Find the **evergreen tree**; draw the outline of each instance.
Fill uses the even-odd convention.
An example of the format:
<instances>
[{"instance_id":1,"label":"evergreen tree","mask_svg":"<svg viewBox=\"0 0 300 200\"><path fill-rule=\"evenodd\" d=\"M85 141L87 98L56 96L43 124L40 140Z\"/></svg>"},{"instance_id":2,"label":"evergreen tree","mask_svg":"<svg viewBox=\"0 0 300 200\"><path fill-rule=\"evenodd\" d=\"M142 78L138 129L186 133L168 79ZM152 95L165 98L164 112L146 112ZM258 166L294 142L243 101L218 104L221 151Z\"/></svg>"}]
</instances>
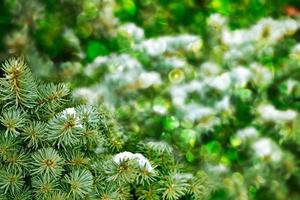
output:
<instances>
[{"instance_id":1,"label":"evergreen tree","mask_svg":"<svg viewBox=\"0 0 300 200\"><path fill-rule=\"evenodd\" d=\"M201 199L207 196L211 187L205 173L199 172L194 175L181 168L173 154L172 148L165 143L150 141L133 145L136 153L128 152L126 147L128 142L133 140L126 137L113 119L105 109L84 105L73 106L77 104L68 99L69 89L64 85L45 84L37 82L31 74L23 59L11 59L4 63L2 68L4 75L0 81L1 106L0 153L0 199L23 199L43 199L47 200L60 199L111 199L115 200L136 199L142 200L165 199L169 200L184 199Z\"/></svg>"}]
</instances>

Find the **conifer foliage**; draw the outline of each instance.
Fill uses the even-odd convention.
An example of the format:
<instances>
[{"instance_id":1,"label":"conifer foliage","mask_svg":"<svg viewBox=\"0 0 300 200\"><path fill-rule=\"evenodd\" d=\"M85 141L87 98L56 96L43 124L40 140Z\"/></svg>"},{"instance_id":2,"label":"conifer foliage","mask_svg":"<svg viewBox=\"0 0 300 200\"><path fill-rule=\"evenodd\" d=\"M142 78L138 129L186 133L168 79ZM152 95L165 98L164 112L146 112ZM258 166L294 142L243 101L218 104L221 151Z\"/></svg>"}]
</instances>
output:
<instances>
[{"instance_id":1,"label":"conifer foliage","mask_svg":"<svg viewBox=\"0 0 300 200\"><path fill-rule=\"evenodd\" d=\"M12 58L2 65L3 76L0 81L1 109L0 126L0 199L23 199L43 199L47 200L72 199L106 199L119 200L133 199L146 200L165 199L169 200L184 199L204 199L209 193L211 187L207 177L203 172L191 173L185 170L181 170L173 154L172 148L163 142L150 141L133 145L136 149L126 149L126 142L131 140L125 137L116 123L106 111L97 107L82 105L72 107L73 103L68 100L69 89L64 85L43 84L35 81L23 59Z\"/></svg>"}]
</instances>

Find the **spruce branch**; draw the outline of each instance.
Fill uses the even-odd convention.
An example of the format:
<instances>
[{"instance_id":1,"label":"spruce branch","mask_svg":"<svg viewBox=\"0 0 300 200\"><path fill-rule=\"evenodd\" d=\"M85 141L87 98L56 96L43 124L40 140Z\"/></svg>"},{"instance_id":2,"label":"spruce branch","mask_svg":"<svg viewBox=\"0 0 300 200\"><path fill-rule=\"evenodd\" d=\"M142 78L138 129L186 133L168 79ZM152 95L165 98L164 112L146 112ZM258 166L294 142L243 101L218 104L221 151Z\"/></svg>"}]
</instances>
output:
<instances>
[{"instance_id":1,"label":"spruce branch","mask_svg":"<svg viewBox=\"0 0 300 200\"><path fill-rule=\"evenodd\" d=\"M64 163L63 159L60 156L56 150L52 148L44 148L39 150L32 155L32 161L31 163L32 169L31 171L33 175L35 175L47 176L47 177L51 176L55 178L61 175L63 171L63 167L62 166Z\"/></svg>"},{"instance_id":2,"label":"spruce branch","mask_svg":"<svg viewBox=\"0 0 300 200\"><path fill-rule=\"evenodd\" d=\"M51 116L52 115L61 108L63 107L63 106L66 102L67 101L65 97L69 94L69 89L63 84L56 84L58 85L52 84L39 84L37 92L38 95L37 104L36 110L40 112L47 116Z\"/></svg>"},{"instance_id":3,"label":"spruce branch","mask_svg":"<svg viewBox=\"0 0 300 200\"><path fill-rule=\"evenodd\" d=\"M81 140L82 144L84 144L86 148L90 150L94 148L102 142L104 138L103 137L103 136L99 134L99 130L87 127L84 127L82 131L82 135Z\"/></svg>"},{"instance_id":4,"label":"spruce branch","mask_svg":"<svg viewBox=\"0 0 300 200\"><path fill-rule=\"evenodd\" d=\"M110 148L113 151L120 151L124 144L125 140L125 138L123 134L120 129L120 128L115 120L107 110L107 108L103 107L102 106L99 110L100 120L100 125L99 123L101 133L105 136L107 141L106 146Z\"/></svg>"},{"instance_id":5,"label":"spruce branch","mask_svg":"<svg viewBox=\"0 0 300 200\"><path fill-rule=\"evenodd\" d=\"M14 194L19 192L22 188L24 184L24 178L21 171L12 169L2 169L0 172L0 189L2 189L3 190L5 194L10 194L8 193Z\"/></svg>"},{"instance_id":6,"label":"spruce branch","mask_svg":"<svg viewBox=\"0 0 300 200\"><path fill-rule=\"evenodd\" d=\"M161 141L149 141L147 142L139 145L139 150L145 153L145 156L155 163L160 163L160 167L166 170L171 170L169 169L175 168L176 164L173 153L173 149L168 143Z\"/></svg>"},{"instance_id":7,"label":"spruce branch","mask_svg":"<svg viewBox=\"0 0 300 200\"><path fill-rule=\"evenodd\" d=\"M109 191L102 191L98 193L100 194L97 194L97 198L100 200L112 200L117 199L117 192L115 190L111 190Z\"/></svg>"},{"instance_id":8,"label":"spruce branch","mask_svg":"<svg viewBox=\"0 0 300 200\"><path fill-rule=\"evenodd\" d=\"M91 173L87 170L83 169L84 170L79 170L73 171L68 175L65 176L64 181L65 182L68 184L68 196L75 200L78 199L82 199L92 191L93 183L93 177Z\"/></svg>"},{"instance_id":9,"label":"spruce branch","mask_svg":"<svg viewBox=\"0 0 300 200\"><path fill-rule=\"evenodd\" d=\"M24 187L18 192L11 194L11 195L10 199L15 200L32 200L32 197L31 188L30 188L26 186ZM7 200L7 199L8 198L4 199Z\"/></svg>"},{"instance_id":10,"label":"spruce branch","mask_svg":"<svg viewBox=\"0 0 300 200\"><path fill-rule=\"evenodd\" d=\"M200 172L197 174L192 178L188 180L188 185L189 183L188 189L188 193L194 198L192 199L199 200L197 199L201 200L206 199L209 195L212 189L213 189L213 185L210 182L208 178L207 174L203 173L204 172Z\"/></svg>"},{"instance_id":11,"label":"spruce branch","mask_svg":"<svg viewBox=\"0 0 300 200\"><path fill-rule=\"evenodd\" d=\"M165 142L161 141L157 142L159 141L151 141L147 142L144 146L146 147L146 149L152 150L160 154L171 154L173 153L173 149L170 145Z\"/></svg>"},{"instance_id":12,"label":"spruce branch","mask_svg":"<svg viewBox=\"0 0 300 200\"><path fill-rule=\"evenodd\" d=\"M6 103L5 106L11 106L31 108L35 105L36 97L37 99L37 94L34 92L36 87L33 77L30 71L22 58L12 58L7 61L3 64L2 69L4 73L4 78L0 79L1 90L0 95L1 99Z\"/></svg>"},{"instance_id":13,"label":"spruce branch","mask_svg":"<svg viewBox=\"0 0 300 200\"><path fill-rule=\"evenodd\" d=\"M140 187L137 189L137 193L139 197L138 200L159 200L161 199L161 195L157 192L159 190L158 185L153 184L145 187Z\"/></svg>"},{"instance_id":14,"label":"spruce branch","mask_svg":"<svg viewBox=\"0 0 300 200\"><path fill-rule=\"evenodd\" d=\"M95 129L96 128L99 126L99 118L101 117L98 112L96 108L96 107L89 106L85 105L82 105L76 108L76 112L80 121L83 126L93 128Z\"/></svg>"},{"instance_id":15,"label":"spruce branch","mask_svg":"<svg viewBox=\"0 0 300 200\"><path fill-rule=\"evenodd\" d=\"M48 200L66 200L68 199L68 195L64 192L60 190L59 191L55 190L57 191L52 192L49 195L47 199Z\"/></svg>"},{"instance_id":16,"label":"spruce branch","mask_svg":"<svg viewBox=\"0 0 300 200\"><path fill-rule=\"evenodd\" d=\"M12 169L20 171L24 171L29 169L29 156L27 152L23 151L14 151L10 153L9 153L6 158L5 161L6 164L9 169Z\"/></svg>"},{"instance_id":17,"label":"spruce branch","mask_svg":"<svg viewBox=\"0 0 300 200\"><path fill-rule=\"evenodd\" d=\"M17 142L16 138L10 137L4 137L6 136L2 133L0 136L0 158L3 160L5 160L9 155L10 154L16 151L18 147L18 140Z\"/></svg>"},{"instance_id":18,"label":"spruce branch","mask_svg":"<svg viewBox=\"0 0 300 200\"><path fill-rule=\"evenodd\" d=\"M145 164L144 165L138 168L137 171L138 171L137 174L138 174L136 182L137 182L137 184L145 185L149 185L156 180L156 179L158 175L156 171L154 170L149 171L149 167Z\"/></svg>"},{"instance_id":19,"label":"spruce branch","mask_svg":"<svg viewBox=\"0 0 300 200\"><path fill-rule=\"evenodd\" d=\"M118 183L116 184L120 185L124 183L133 183L137 176L137 165L134 160L128 159L126 158L121 160L118 163L114 161L108 161L105 165L105 172L107 176L107 180L108 182L112 181Z\"/></svg>"},{"instance_id":20,"label":"spruce branch","mask_svg":"<svg viewBox=\"0 0 300 200\"><path fill-rule=\"evenodd\" d=\"M23 113L18 109L6 109L8 110L4 110L1 117L0 116L0 121L2 124L2 125L6 127L5 136L12 135L10 136L15 136L19 134L21 129L25 126L27 121L27 117L25 113Z\"/></svg>"},{"instance_id":21,"label":"spruce branch","mask_svg":"<svg viewBox=\"0 0 300 200\"><path fill-rule=\"evenodd\" d=\"M129 185L123 185L117 189L117 199L121 200L125 200L132 199L132 195L130 193L130 189Z\"/></svg>"},{"instance_id":22,"label":"spruce branch","mask_svg":"<svg viewBox=\"0 0 300 200\"><path fill-rule=\"evenodd\" d=\"M105 200L112 200L116 199L121 200L125 200L132 199L132 196L130 192L130 186L125 184L117 186L112 182L107 185L109 186L104 189L106 190L100 189L96 195L97 200L98 199Z\"/></svg>"},{"instance_id":23,"label":"spruce branch","mask_svg":"<svg viewBox=\"0 0 300 200\"><path fill-rule=\"evenodd\" d=\"M35 176L37 177L33 178L32 183L33 191L36 199L41 199L45 200L49 199L54 192L58 190L59 183L55 179L51 178L48 176Z\"/></svg>"},{"instance_id":24,"label":"spruce branch","mask_svg":"<svg viewBox=\"0 0 300 200\"><path fill-rule=\"evenodd\" d=\"M21 137L24 142L26 142L26 143L28 147L33 149L37 149L40 147L46 146L45 145L45 141L47 138L46 134L47 132L47 128L45 123L43 122L38 121L34 121L26 125L21 133Z\"/></svg>"},{"instance_id":25,"label":"spruce branch","mask_svg":"<svg viewBox=\"0 0 300 200\"><path fill-rule=\"evenodd\" d=\"M74 149L64 153L63 156L65 160L65 165L71 169L73 169L86 168L89 164L90 163L90 159L84 155L85 154L78 149Z\"/></svg>"},{"instance_id":26,"label":"spruce branch","mask_svg":"<svg viewBox=\"0 0 300 200\"><path fill-rule=\"evenodd\" d=\"M188 184L187 181L186 177L184 175L177 172L173 172L173 173L165 177L167 179L162 182L162 187L158 190L164 193L162 194L163 199L170 200L175 200L180 199L180 197L184 196L187 191Z\"/></svg>"},{"instance_id":27,"label":"spruce branch","mask_svg":"<svg viewBox=\"0 0 300 200\"><path fill-rule=\"evenodd\" d=\"M49 132L48 137L49 141L53 142L59 146L65 147L68 146L73 146L77 144L80 140L81 134L82 136L82 131L83 127L74 108L70 108L63 111L57 115L49 122L49 127L48 125Z\"/></svg>"}]
</instances>

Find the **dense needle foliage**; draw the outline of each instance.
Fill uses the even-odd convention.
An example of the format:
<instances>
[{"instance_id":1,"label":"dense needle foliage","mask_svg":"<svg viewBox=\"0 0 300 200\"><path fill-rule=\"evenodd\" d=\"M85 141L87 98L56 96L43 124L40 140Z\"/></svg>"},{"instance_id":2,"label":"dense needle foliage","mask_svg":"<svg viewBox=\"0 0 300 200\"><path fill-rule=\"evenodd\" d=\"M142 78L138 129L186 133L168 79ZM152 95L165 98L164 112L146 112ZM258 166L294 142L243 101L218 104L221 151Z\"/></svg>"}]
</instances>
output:
<instances>
[{"instance_id":1,"label":"dense needle foliage","mask_svg":"<svg viewBox=\"0 0 300 200\"><path fill-rule=\"evenodd\" d=\"M191 174L185 169L180 170L180 166L173 154L173 149L163 142L148 141L144 143L132 144L139 147L134 149L136 153L126 151L126 142L130 140L121 131L111 116L102 108L84 105L78 105L74 107L68 107L75 104L68 100L69 89L64 85L44 84L36 81L22 59L10 59L3 64L2 68L4 75L0 81L1 106L0 157L0 199L10 200L15 199L46 199L50 200L57 199L141 199L166 199L170 200L182 198L188 198L201 199L208 195L210 188L207 177L204 173Z\"/></svg>"}]
</instances>

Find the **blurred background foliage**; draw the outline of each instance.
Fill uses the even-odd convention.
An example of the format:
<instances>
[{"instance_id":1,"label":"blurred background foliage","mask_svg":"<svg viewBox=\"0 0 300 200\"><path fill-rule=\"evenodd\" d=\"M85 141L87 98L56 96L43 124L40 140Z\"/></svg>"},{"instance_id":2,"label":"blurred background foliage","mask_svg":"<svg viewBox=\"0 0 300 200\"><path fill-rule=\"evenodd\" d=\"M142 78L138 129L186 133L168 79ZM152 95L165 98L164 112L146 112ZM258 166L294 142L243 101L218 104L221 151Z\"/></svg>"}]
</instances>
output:
<instances>
[{"instance_id":1,"label":"blurred background foliage","mask_svg":"<svg viewBox=\"0 0 300 200\"><path fill-rule=\"evenodd\" d=\"M28 37L33 40L38 50L48 56L56 63L74 59L79 55L72 54L73 48L79 48L68 46L66 39L72 39L73 34L80 39L80 46L87 54L84 61L90 61L98 55L106 55L111 51L116 51L120 50L111 37L113 33L113 29L118 23L133 22L144 29L146 37L153 37L168 34L189 33L202 34L206 31L205 23L208 16L216 12L228 17L230 27L234 29L246 27L252 24L262 17L271 16L277 18L284 15L297 15L297 9L300 5L299 1L295 0L287 0L283 1L279 0L270 1L266 0L166 0L147 0L143 1L125 0L110 1L90 0L92 1L82 0L78 1L72 0L46 0L42 2L34 0L29 1L21 0L3 0L0 6L0 23L1 27L0 34L1 38L9 37L6 35L15 31L20 31ZM0 44L2 59L7 53L7 45L3 39ZM27 43L19 38L20 46L25 45L20 43ZM23 49L16 50L12 53L20 53ZM112 19L112 21L106 20L104 18ZM66 29L72 30L66 33ZM98 24L93 26L93 22ZM11 38L13 34L9 34Z\"/></svg>"},{"instance_id":2,"label":"blurred background foliage","mask_svg":"<svg viewBox=\"0 0 300 200\"><path fill-rule=\"evenodd\" d=\"M177 149L179 157L185 161L187 167L196 171L203 168L210 172L217 186L211 199L276 199L280 200L291 199L299 199L300 176L298 160L300 156L299 147L299 116L296 120L283 123L264 122L257 114L261 104L270 104L281 110L292 110L296 112L300 111L299 94L299 58L291 57L291 53L299 41L299 30L293 29L282 38L270 42L260 41L249 47L237 40L238 48L222 39L222 34L228 30L229 37L239 37L232 32L251 29L256 24L268 27L262 30L261 37L270 38L268 19L273 18L280 21L287 18L299 21L300 1L296 0L119 0L2 0L0 4L0 60L19 55L24 56L29 63L35 75L47 81L67 82L74 91L75 98L84 96L89 98L80 100L95 104L108 104L115 112L126 133L132 136L132 143L144 139L166 140ZM214 73L214 64L203 68L205 62L212 62L219 66L217 74L234 71L236 65L246 65L247 71L254 62L264 66L251 68L258 76L260 70L265 70L274 77L273 82L265 85L257 80L247 81L243 84L221 92L214 88L205 90L204 95L199 95L196 89L190 89L189 83L206 79L205 72ZM245 142L235 134L244 129L253 133L253 129L246 129L250 126L261 133L260 143L264 150L275 143L283 149L284 157L280 162L269 162L273 157L254 157L249 142ZM186 116L199 108L191 106L197 103L211 108L224 98L228 97L233 109L219 112L193 121ZM185 103L191 107L178 108L172 96L172 87L182 86L183 90L191 90L186 93ZM162 47L159 38L175 43L180 47L159 54ZM242 58L229 58L225 56L231 49L242 52ZM169 67L175 64L170 61L173 57L183 62L184 67ZM141 73L145 75L146 86L138 82L130 82L135 77L140 81ZM219 13L218 24L210 24L210 18L215 13ZM156 47L148 51L146 45L150 43ZM162 81L158 86L147 83L151 79L154 83ZM193 41L193 46L189 48L186 41ZM286 135L292 135L292 140L286 139ZM136 26L124 28L129 23ZM126 69L118 69L121 63ZM124 84L129 76L130 84ZM274 110L281 115L290 115ZM271 142L264 137L272 138ZM271 26L276 22L270 21ZM265 26L263 20L267 18Z\"/></svg>"}]
</instances>

